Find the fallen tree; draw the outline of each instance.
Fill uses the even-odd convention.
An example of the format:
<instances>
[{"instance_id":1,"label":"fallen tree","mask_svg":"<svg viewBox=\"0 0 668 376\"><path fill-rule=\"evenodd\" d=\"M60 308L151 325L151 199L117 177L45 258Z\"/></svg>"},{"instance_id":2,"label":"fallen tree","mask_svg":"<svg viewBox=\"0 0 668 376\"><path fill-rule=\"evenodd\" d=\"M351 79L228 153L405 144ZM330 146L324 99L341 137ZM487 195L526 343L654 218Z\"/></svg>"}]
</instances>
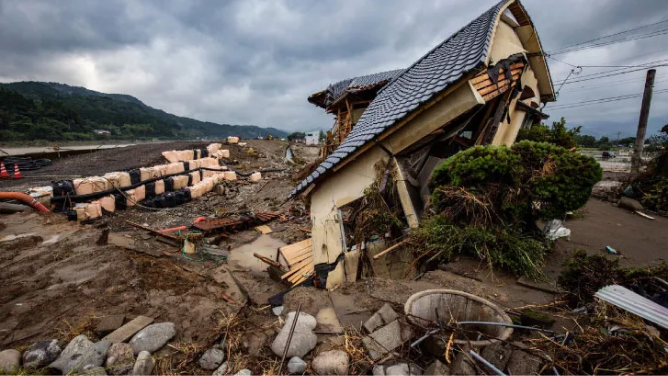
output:
<instances>
[{"instance_id":1,"label":"fallen tree","mask_svg":"<svg viewBox=\"0 0 668 376\"><path fill-rule=\"evenodd\" d=\"M523 141L510 147L500 146L479 146L461 152L444 161L434 172L430 185L431 191L431 217L422 222L420 229L413 235L415 243L420 244L423 250L422 257L429 256L429 260L449 260L454 254L468 254L486 261L492 266L497 266L511 271L518 275L539 276L545 253L550 249L550 245L536 225L537 220L563 219L567 212L576 210L584 205L590 197L593 185L601 179L602 171L594 159L552 144Z\"/></svg>"}]
</instances>

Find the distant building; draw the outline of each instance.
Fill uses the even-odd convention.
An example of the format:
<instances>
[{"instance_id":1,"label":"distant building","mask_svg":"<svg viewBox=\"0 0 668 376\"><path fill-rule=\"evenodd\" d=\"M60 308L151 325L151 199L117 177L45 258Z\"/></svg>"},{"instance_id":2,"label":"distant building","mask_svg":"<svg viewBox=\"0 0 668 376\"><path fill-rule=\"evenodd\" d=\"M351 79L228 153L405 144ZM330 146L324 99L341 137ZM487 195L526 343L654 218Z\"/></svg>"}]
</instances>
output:
<instances>
[{"instance_id":1,"label":"distant building","mask_svg":"<svg viewBox=\"0 0 668 376\"><path fill-rule=\"evenodd\" d=\"M319 145L320 131L314 131L312 132L307 132L305 136L305 144L308 145Z\"/></svg>"},{"instance_id":2,"label":"distant building","mask_svg":"<svg viewBox=\"0 0 668 376\"><path fill-rule=\"evenodd\" d=\"M111 132L107 130L97 129L96 129L92 132L96 135L107 136L111 136Z\"/></svg>"}]
</instances>

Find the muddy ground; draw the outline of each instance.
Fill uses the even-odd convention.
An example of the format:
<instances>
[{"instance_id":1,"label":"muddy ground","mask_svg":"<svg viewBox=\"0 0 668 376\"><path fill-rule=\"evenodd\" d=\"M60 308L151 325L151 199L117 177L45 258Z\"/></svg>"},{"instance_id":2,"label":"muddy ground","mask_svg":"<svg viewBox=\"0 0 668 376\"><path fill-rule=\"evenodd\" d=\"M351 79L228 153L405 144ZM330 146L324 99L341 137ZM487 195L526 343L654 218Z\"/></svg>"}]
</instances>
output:
<instances>
[{"instance_id":1,"label":"muddy ground","mask_svg":"<svg viewBox=\"0 0 668 376\"><path fill-rule=\"evenodd\" d=\"M252 157L246 148L230 145L231 156L230 167L243 173L261 169L279 169L283 171L265 173L261 182L227 182L223 192L210 192L200 199L169 210L150 210L137 207L108 216L86 225L69 222L62 215L51 213L27 213L0 216L0 319L0 350L28 345L38 340L52 338L69 339L82 332L99 339L92 330L100 317L122 313L129 318L142 315L176 323L177 335L170 347L159 354L158 372L205 373L194 360L227 330L231 318L241 311L242 322L234 321L240 335L235 345L237 368L249 368L257 374L274 365L275 357L266 346L281 325L266 304L268 298L289 288L269 278L265 265L251 255L256 252L271 258L277 247L304 239L309 235L301 229L311 227L304 203L284 200L296 183L295 176L301 166L293 166L284 160L286 142L250 140L248 145L260 154ZM323 308L332 307L343 325L356 328L385 303L390 303L399 313L410 295L427 289L444 288L465 291L485 298L508 310L529 305L547 304L558 298L548 280L533 287L519 284L516 277L497 271L491 271L475 259L462 258L416 278L401 280L368 279L346 284L331 292L308 287L294 289L285 295L286 312L293 311L300 302L304 311L315 315ZM591 253L603 253L607 244L620 251L623 264L632 265L654 264L662 260L668 238L668 219L658 216L651 221L598 199L591 199L575 219L569 219L565 225L573 231L570 240L560 239L549 259L545 272L553 281L565 259L576 249L584 249ZM207 236L207 242L216 250L229 250L227 263L210 258L184 257L179 248L160 242L145 232L128 225L130 221L158 229L190 224L200 216L209 217L226 212L275 212L285 214L289 220L282 222L278 218L266 224L274 231L266 236L250 228L219 237ZM134 153L142 162L117 158L117 154L97 155L97 163L90 162L88 156L71 157L54 163L48 170L59 166L69 173L85 176L145 165L162 163L160 151L185 146L177 143ZM318 149L299 146L292 149L305 165L317 158ZM307 360L319 351L337 346L331 334L319 334L319 347L307 356ZM554 329L559 332L571 331L577 322L565 316L558 317ZM252 305L242 309L243 293L236 287L237 283L245 289ZM48 183L44 170L36 172L33 182Z\"/></svg>"}]
</instances>

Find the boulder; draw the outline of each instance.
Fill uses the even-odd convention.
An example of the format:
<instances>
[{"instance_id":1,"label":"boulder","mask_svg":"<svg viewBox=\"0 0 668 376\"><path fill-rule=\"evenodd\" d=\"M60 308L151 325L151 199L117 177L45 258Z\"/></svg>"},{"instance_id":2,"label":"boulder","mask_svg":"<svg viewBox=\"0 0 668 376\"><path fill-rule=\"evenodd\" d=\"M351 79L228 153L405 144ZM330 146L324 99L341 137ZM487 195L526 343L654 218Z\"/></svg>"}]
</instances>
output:
<instances>
[{"instance_id":1,"label":"boulder","mask_svg":"<svg viewBox=\"0 0 668 376\"><path fill-rule=\"evenodd\" d=\"M540 368L541 362L540 358L527 352L520 350L514 350L511 354L507 366L507 370L509 374L516 375L536 375Z\"/></svg>"},{"instance_id":2,"label":"boulder","mask_svg":"<svg viewBox=\"0 0 668 376\"><path fill-rule=\"evenodd\" d=\"M36 342L26 349L23 354L23 367L29 369L35 369L44 367L56 360L62 351L58 341L54 339L52 340L45 340Z\"/></svg>"},{"instance_id":3,"label":"boulder","mask_svg":"<svg viewBox=\"0 0 668 376\"><path fill-rule=\"evenodd\" d=\"M319 353L312 363L312 367L315 372L320 375L348 375L349 361L349 356L345 351L339 350L333 350Z\"/></svg>"},{"instance_id":4,"label":"boulder","mask_svg":"<svg viewBox=\"0 0 668 376\"><path fill-rule=\"evenodd\" d=\"M206 370L212 370L216 369L223 363L225 356L222 350L217 348L213 348L208 350L200 357L199 362L200 367Z\"/></svg>"},{"instance_id":5,"label":"boulder","mask_svg":"<svg viewBox=\"0 0 668 376\"><path fill-rule=\"evenodd\" d=\"M317 337L313 331L317 324L315 317L302 312L298 317L294 332L287 353L286 357L303 357L317 345ZM278 356L282 356L287 343L288 337L296 312L289 312L286 318L285 324L273 342L271 346L272 351Z\"/></svg>"},{"instance_id":6,"label":"boulder","mask_svg":"<svg viewBox=\"0 0 668 376\"><path fill-rule=\"evenodd\" d=\"M422 375L421 371L415 364L411 364L403 363L399 363L385 367L384 372L385 376L394 376L415 375Z\"/></svg>"},{"instance_id":7,"label":"boulder","mask_svg":"<svg viewBox=\"0 0 668 376\"><path fill-rule=\"evenodd\" d=\"M298 357L292 357L289 361L287 365L287 367L289 374L303 374L307 367L307 363L305 361Z\"/></svg>"},{"instance_id":8,"label":"boulder","mask_svg":"<svg viewBox=\"0 0 668 376\"><path fill-rule=\"evenodd\" d=\"M14 349L8 349L0 352L0 374L6 374L13 373L17 372L20 368L21 357L21 353Z\"/></svg>"},{"instance_id":9,"label":"boulder","mask_svg":"<svg viewBox=\"0 0 668 376\"><path fill-rule=\"evenodd\" d=\"M224 362L221 366L216 369L212 374L212 376L225 376L228 370L228 362Z\"/></svg>"},{"instance_id":10,"label":"boulder","mask_svg":"<svg viewBox=\"0 0 668 376\"><path fill-rule=\"evenodd\" d=\"M243 369L239 371L234 375L237 376L251 376L252 374L251 370L247 369Z\"/></svg>"},{"instance_id":11,"label":"boulder","mask_svg":"<svg viewBox=\"0 0 668 376\"><path fill-rule=\"evenodd\" d=\"M49 365L49 368L57 369L64 374L76 373L94 367L102 366L106 358L107 352L111 345L110 341L104 340L97 343L90 342L85 335L79 335L72 340L65 348L54 362Z\"/></svg>"},{"instance_id":12,"label":"boulder","mask_svg":"<svg viewBox=\"0 0 668 376\"><path fill-rule=\"evenodd\" d=\"M129 342L133 349L135 355L143 351L147 351L151 353L156 351L163 347L169 340L175 336L176 332L174 324L170 322L164 322L162 323L152 324L139 331Z\"/></svg>"},{"instance_id":13,"label":"boulder","mask_svg":"<svg viewBox=\"0 0 668 376\"><path fill-rule=\"evenodd\" d=\"M107 373L104 367L100 366L87 366L78 374L83 375L96 375L100 376L107 375Z\"/></svg>"},{"instance_id":14,"label":"boulder","mask_svg":"<svg viewBox=\"0 0 668 376\"><path fill-rule=\"evenodd\" d=\"M111 345L108 352L105 367L107 371L110 375L126 375L131 372L135 363L135 359L133 349L131 345L126 343L116 343Z\"/></svg>"},{"instance_id":15,"label":"boulder","mask_svg":"<svg viewBox=\"0 0 668 376\"><path fill-rule=\"evenodd\" d=\"M141 351L137 356L137 360L133 366L132 375L150 375L152 372L155 365L155 361L151 355L148 351Z\"/></svg>"},{"instance_id":16,"label":"boulder","mask_svg":"<svg viewBox=\"0 0 668 376\"><path fill-rule=\"evenodd\" d=\"M450 374L450 372L449 367L441 362L437 359L428 366L425 370L424 374L427 375L432 375L445 376Z\"/></svg>"}]
</instances>

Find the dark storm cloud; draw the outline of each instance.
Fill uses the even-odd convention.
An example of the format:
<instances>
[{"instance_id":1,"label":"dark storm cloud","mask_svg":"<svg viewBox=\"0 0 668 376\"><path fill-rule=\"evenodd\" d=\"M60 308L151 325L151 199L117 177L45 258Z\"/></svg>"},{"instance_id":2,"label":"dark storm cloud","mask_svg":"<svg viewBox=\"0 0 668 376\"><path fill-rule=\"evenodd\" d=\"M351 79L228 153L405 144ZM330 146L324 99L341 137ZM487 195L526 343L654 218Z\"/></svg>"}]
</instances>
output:
<instances>
[{"instance_id":1,"label":"dark storm cloud","mask_svg":"<svg viewBox=\"0 0 668 376\"><path fill-rule=\"evenodd\" d=\"M292 130L304 130L330 127L333 119L305 101L308 95L344 78L407 66L492 5L496 0L476 1L403 0L383 1L269 1L249 0L227 1L49 1L27 0L2 0L0 4L0 81L28 79L63 82L102 91L127 93L136 96L149 105L182 115L210 121L271 126ZM666 14L664 2L647 0L637 1L557 1L526 0L525 4L536 25L547 51L658 20ZM602 65L622 61L626 64L665 58L666 36L558 56L577 65ZM633 123L637 104L619 102L613 111L592 115L592 107L575 110L554 111L553 116L565 115L575 123L587 125L611 119ZM614 95L616 91L635 90L637 82L627 86L604 87L598 90L572 90L566 86L562 91L560 103ZM568 65L549 61L554 79L563 79L571 69ZM668 113L665 108L655 107L654 115L662 116Z\"/></svg>"}]
</instances>

